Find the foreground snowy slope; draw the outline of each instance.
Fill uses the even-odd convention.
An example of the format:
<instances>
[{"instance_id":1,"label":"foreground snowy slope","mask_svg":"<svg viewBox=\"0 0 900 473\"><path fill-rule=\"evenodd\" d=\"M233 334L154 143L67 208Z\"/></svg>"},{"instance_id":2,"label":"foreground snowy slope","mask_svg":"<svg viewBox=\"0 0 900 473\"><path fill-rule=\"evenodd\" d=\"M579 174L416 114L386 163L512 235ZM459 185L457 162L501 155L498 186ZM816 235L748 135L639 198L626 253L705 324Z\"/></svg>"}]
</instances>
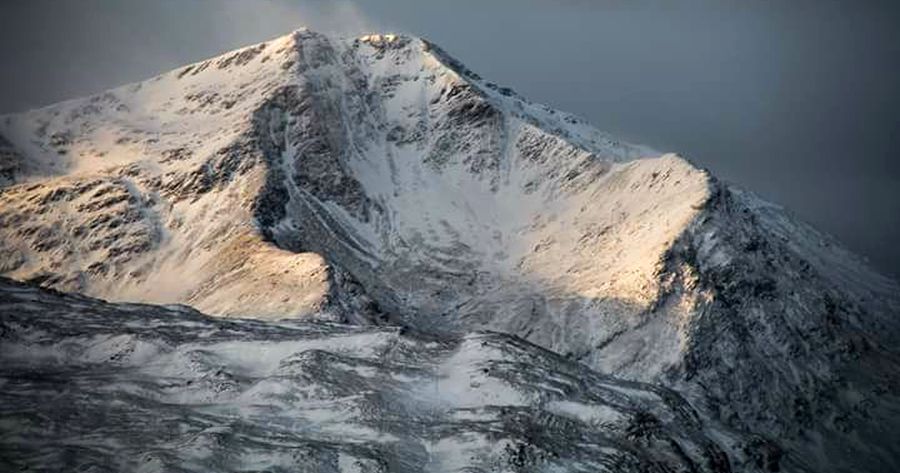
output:
<instances>
[{"instance_id":1,"label":"foreground snowy slope","mask_svg":"<svg viewBox=\"0 0 900 473\"><path fill-rule=\"evenodd\" d=\"M270 471L351 472L551 471L616 472L671 471L728 472L729 460L717 441L734 450L760 441L712 434L686 402L673 392L661 388L609 378L514 337L483 332L443 341L402 334L400 329L285 322L269 324L246 320L225 321L208 318L190 309L128 304L110 304L84 297L57 294L0 278L0 419L0 467L6 471Z\"/></svg>"},{"instance_id":2,"label":"foreground snowy slope","mask_svg":"<svg viewBox=\"0 0 900 473\"><path fill-rule=\"evenodd\" d=\"M900 288L831 240L778 208L719 181L682 158L618 142L569 115L534 104L475 75L430 42L392 34L340 40L304 30L90 98L71 101L0 120L0 272L11 277L115 300L188 304L210 314L396 324L446 338L485 328L510 333L609 374L676 388L709 419L769 437L788 464L818 471L899 470L900 386Z\"/></svg>"}]
</instances>

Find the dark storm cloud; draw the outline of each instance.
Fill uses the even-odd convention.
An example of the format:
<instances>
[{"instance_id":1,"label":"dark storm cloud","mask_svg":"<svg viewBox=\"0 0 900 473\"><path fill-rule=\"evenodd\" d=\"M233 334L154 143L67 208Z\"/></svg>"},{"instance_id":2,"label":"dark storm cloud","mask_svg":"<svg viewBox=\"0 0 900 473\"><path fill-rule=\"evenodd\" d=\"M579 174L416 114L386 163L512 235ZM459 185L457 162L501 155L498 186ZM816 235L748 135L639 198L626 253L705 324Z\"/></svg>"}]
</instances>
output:
<instances>
[{"instance_id":1,"label":"dark storm cloud","mask_svg":"<svg viewBox=\"0 0 900 473\"><path fill-rule=\"evenodd\" d=\"M415 0L317 1L262 0L254 1L9 1L0 6L0 53L4 59L0 83L0 112L20 110L94 92L146 77L213 54L278 35L304 24L319 30L349 34L375 30L406 32L429 37L488 79L513 87L529 98L584 116L601 128L630 140L680 152L721 176L783 204L817 226L836 235L884 271L900 275L900 27L900 9L890 2L821 0L761 1L621 1L457 0L444 2Z\"/></svg>"}]
</instances>

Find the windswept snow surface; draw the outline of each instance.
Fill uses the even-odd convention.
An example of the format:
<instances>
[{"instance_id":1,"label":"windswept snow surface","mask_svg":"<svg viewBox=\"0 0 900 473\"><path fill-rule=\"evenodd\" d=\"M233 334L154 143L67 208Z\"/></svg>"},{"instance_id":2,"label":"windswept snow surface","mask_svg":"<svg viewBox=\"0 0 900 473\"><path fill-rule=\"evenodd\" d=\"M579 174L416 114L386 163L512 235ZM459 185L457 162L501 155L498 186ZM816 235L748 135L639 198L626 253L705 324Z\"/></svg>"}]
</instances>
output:
<instances>
[{"instance_id":1,"label":"windswept snow surface","mask_svg":"<svg viewBox=\"0 0 900 473\"><path fill-rule=\"evenodd\" d=\"M399 328L356 327L347 325L212 319L188 308L109 303L78 296L68 296L0 279L0 453L0 469L7 471L236 471L389 472L537 471L606 472L680 471L729 472L728 458L719 443L737 448L712 435L687 403L672 391L610 378L514 337L493 333L474 333L459 339L437 340L402 333ZM578 409L603 416L580 415Z\"/></svg>"},{"instance_id":2,"label":"windswept snow surface","mask_svg":"<svg viewBox=\"0 0 900 473\"><path fill-rule=\"evenodd\" d=\"M531 102L481 78L428 41L398 34L342 39L303 30L94 96L0 119L0 274L116 301L187 304L211 315L399 325L447 339L484 329L512 334L614 376L677 388L706 418L766 437L777 467L829 471L900 471L898 396L900 389L900 288L827 236L794 219L788 212L718 180L681 157L617 141L573 116ZM553 404L553 412L593 416L571 404Z\"/></svg>"}]
</instances>

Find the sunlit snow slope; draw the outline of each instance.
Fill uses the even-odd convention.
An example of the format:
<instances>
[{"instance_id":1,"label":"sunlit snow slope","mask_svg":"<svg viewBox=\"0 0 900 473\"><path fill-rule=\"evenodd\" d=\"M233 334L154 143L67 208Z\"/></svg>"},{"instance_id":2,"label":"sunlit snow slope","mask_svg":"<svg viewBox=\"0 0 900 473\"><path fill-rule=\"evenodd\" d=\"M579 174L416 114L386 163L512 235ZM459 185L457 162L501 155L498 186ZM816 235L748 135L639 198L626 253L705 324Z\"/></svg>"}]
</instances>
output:
<instances>
[{"instance_id":1,"label":"sunlit snow slope","mask_svg":"<svg viewBox=\"0 0 900 473\"><path fill-rule=\"evenodd\" d=\"M7 276L114 300L188 304L210 314L397 324L445 337L487 328L511 333L585 364L630 379L662 383L680 390L709 417L770 437L786 452L783 464L814 469L900 469L897 408L900 289L828 237L797 221L782 209L718 181L680 157L616 141L572 116L537 105L482 79L425 40L386 34L339 40L304 30L102 94L0 119L0 271Z\"/></svg>"}]
</instances>

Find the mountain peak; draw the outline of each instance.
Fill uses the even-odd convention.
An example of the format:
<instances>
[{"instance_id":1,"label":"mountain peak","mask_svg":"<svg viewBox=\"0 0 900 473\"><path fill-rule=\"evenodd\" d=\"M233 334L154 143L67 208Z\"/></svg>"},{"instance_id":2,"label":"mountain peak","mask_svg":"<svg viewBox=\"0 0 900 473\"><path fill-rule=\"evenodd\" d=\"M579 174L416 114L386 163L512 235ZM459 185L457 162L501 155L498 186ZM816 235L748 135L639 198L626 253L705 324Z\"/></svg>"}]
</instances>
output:
<instances>
[{"instance_id":1,"label":"mountain peak","mask_svg":"<svg viewBox=\"0 0 900 473\"><path fill-rule=\"evenodd\" d=\"M782 211L719 181L681 157L623 143L571 115L537 104L484 80L437 47L423 40L388 34L342 39L304 30L177 69L147 81L0 120L5 186L0 194L0 274L114 300L188 304L217 316L322 319L363 324L393 323L445 337L485 329L511 333L593 367L627 378L676 386L709 416L730 426L774 436L799 453L788 462L815 471L853 463L836 448L852 436L866 439L872 465L892 465L896 447L879 442L893 425L873 426L864 420L894 407L895 399L875 393L877 386L898 386L896 365L875 356L893 350L900 290L822 234ZM881 363L864 376L852 374L858 359ZM818 447L801 442L808 435L824 436Z\"/></svg>"}]
</instances>

